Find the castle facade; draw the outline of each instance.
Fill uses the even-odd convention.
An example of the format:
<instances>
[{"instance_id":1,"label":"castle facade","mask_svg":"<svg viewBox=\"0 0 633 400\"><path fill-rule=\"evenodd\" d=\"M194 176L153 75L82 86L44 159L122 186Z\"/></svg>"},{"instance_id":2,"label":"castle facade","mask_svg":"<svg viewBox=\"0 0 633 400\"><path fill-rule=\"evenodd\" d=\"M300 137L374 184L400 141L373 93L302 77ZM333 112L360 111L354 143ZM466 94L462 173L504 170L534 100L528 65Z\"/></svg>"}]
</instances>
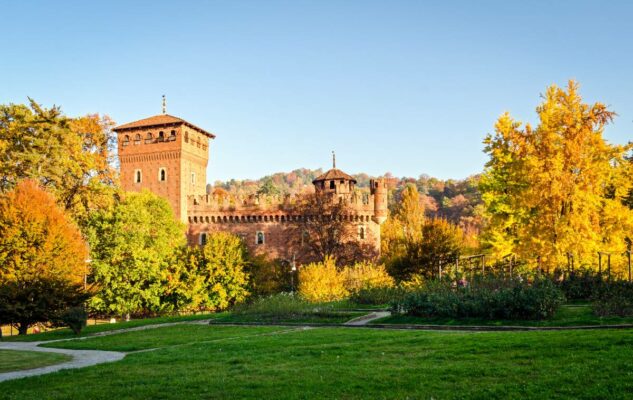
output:
<instances>
[{"instance_id":1,"label":"castle facade","mask_svg":"<svg viewBox=\"0 0 633 400\"><path fill-rule=\"evenodd\" d=\"M171 205L177 218L187 224L187 238L191 245L203 245L209 233L220 231L230 232L242 237L251 252L281 259L301 259L301 249L294 245L300 241L288 236L298 234L287 226L319 216L301 214L297 206L299 199L295 196L264 196L230 197L206 193L206 175L211 141L215 135L180 118L163 113L116 127L121 185L125 191L138 191L146 189L167 199ZM356 179L335 167L335 162L332 168L313 181L315 194L327 196L346 205L346 214L341 217L355 230L354 240L378 253L380 249L380 226L387 218L387 185L384 179L371 180L369 194L355 189Z\"/></svg>"}]
</instances>

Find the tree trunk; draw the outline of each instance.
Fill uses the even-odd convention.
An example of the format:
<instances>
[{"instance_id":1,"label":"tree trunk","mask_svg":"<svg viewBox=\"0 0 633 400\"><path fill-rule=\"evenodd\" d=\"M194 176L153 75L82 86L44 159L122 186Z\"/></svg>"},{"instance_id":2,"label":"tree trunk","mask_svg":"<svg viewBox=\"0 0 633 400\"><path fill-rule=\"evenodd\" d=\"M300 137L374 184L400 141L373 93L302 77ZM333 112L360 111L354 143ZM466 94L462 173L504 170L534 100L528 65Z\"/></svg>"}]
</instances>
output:
<instances>
[{"instance_id":1,"label":"tree trunk","mask_svg":"<svg viewBox=\"0 0 633 400\"><path fill-rule=\"evenodd\" d=\"M18 326L18 334L21 335L26 335L29 327L29 325L25 323L20 323Z\"/></svg>"}]
</instances>

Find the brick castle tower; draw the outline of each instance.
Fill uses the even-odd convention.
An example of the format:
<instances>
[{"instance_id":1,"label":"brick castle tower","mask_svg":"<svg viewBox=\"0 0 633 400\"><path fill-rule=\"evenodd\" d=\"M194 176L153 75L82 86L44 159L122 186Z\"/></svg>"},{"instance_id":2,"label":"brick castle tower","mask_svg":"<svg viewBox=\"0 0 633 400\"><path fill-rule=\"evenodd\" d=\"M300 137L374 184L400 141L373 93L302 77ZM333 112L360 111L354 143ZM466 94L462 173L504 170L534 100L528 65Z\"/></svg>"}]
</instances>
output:
<instances>
[{"instance_id":1,"label":"brick castle tower","mask_svg":"<svg viewBox=\"0 0 633 400\"><path fill-rule=\"evenodd\" d=\"M117 134L121 187L127 191L138 191L146 189L167 199L170 203L178 219L187 223L187 235L190 245L204 245L209 233L219 231L230 232L241 237L253 253L266 255L273 258L287 259L301 256L301 251L289 245L294 241L289 236L288 225L313 217L299 214L295 206L299 199L295 196L284 195L270 196L251 195L244 197L227 197L206 192L206 171L209 155L209 144L214 135L182 119L166 114L164 103L162 114L118 126L114 130ZM348 204L348 214L344 217L357 232L357 241L380 252L380 226L387 218L387 181L383 178L371 179L369 194L356 188L356 179L336 167L336 161L333 157L333 167L313 181L314 192L333 197L338 201Z\"/></svg>"},{"instance_id":2,"label":"brick castle tower","mask_svg":"<svg viewBox=\"0 0 633 400\"><path fill-rule=\"evenodd\" d=\"M127 191L138 191L146 189L167 199L172 206L177 218L183 221L187 220L187 197L191 195L200 195L206 192L206 170L208 162L209 144L214 135L182 119L166 114L163 100L163 114L154 116L118 126L114 130L117 134L121 187Z\"/></svg>"}]
</instances>

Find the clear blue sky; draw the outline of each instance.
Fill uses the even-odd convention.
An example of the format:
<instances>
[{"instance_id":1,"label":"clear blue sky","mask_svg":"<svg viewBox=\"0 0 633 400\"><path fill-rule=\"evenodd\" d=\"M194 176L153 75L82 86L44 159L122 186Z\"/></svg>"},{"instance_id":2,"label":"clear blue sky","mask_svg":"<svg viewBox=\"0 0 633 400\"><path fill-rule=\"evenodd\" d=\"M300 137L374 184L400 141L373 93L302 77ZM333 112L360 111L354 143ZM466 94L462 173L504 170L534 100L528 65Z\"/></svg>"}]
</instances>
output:
<instances>
[{"instance_id":1,"label":"clear blue sky","mask_svg":"<svg viewBox=\"0 0 633 400\"><path fill-rule=\"evenodd\" d=\"M522 121L533 121L540 94L552 82L563 86L570 77L580 81L585 100L604 102L621 115L605 134L610 142L624 143L633 138L633 1L562 1L328 1L63 1L47 2L3 0L0 30L0 103L25 103L28 95L44 105L60 104L68 115L102 112L123 123L160 113L162 93L167 95L168 112L218 134L212 145L208 180L257 178L270 173L304 167L329 167L331 149L337 152L338 166L350 173L366 172L375 176L389 171L398 176L418 176L421 172L442 178L462 178L481 171L485 161L481 141L492 129L495 119L506 110Z\"/></svg>"}]
</instances>

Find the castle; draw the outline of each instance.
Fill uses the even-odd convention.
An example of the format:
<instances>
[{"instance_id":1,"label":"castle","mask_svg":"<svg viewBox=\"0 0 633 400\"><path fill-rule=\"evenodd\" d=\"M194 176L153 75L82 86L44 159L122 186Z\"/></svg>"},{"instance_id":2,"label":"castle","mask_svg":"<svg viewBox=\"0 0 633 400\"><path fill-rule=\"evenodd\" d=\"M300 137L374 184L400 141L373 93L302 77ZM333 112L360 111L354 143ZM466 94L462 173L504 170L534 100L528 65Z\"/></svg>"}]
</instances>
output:
<instances>
[{"instance_id":1,"label":"castle","mask_svg":"<svg viewBox=\"0 0 633 400\"><path fill-rule=\"evenodd\" d=\"M167 199L173 208L175 216L187 224L187 238L190 245L205 244L209 232L226 231L239 235L253 253L281 259L300 258L300 249L292 248L287 225L313 216L300 215L295 206L297 199L292 196L266 197L254 196L239 198L215 195L206 192L206 172L209 156L210 142L216 135L180 118L166 114L163 106L163 114L158 115L114 127L117 137L121 185L125 191L138 191L146 189ZM345 203L350 213L343 218L358 231L355 240L379 253L380 248L380 226L387 218L387 186L384 179L370 180L370 193L360 193L355 187L357 182L353 177L338 169L333 161L333 167L313 181L314 193L329 196L338 201Z\"/></svg>"}]
</instances>

